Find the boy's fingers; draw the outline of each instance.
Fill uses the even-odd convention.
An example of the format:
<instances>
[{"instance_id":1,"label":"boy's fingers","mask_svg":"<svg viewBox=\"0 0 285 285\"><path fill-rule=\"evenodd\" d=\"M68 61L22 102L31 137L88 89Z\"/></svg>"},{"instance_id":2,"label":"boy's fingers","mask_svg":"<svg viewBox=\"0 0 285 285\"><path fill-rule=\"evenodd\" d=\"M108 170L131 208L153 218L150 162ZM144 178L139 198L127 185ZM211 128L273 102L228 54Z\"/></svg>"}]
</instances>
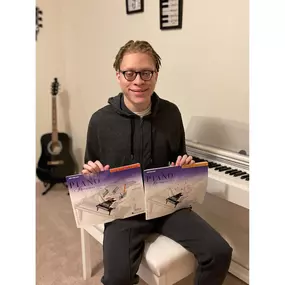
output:
<instances>
[{"instance_id":1,"label":"boy's fingers","mask_svg":"<svg viewBox=\"0 0 285 285\"><path fill-rule=\"evenodd\" d=\"M89 165L88 164L84 164L83 166L84 170L87 170L89 172L93 172L93 168Z\"/></svg>"},{"instance_id":2,"label":"boy's fingers","mask_svg":"<svg viewBox=\"0 0 285 285\"><path fill-rule=\"evenodd\" d=\"M95 163L98 168L99 166L100 171L104 171L104 168L102 164L99 160L96 160Z\"/></svg>"},{"instance_id":3,"label":"boy's fingers","mask_svg":"<svg viewBox=\"0 0 285 285\"><path fill-rule=\"evenodd\" d=\"M192 160L192 156L188 156L186 160L186 164L189 164Z\"/></svg>"},{"instance_id":4,"label":"boy's fingers","mask_svg":"<svg viewBox=\"0 0 285 285\"><path fill-rule=\"evenodd\" d=\"M181 166L185 164L187 159L187 155L186 154L184 155L183 156L181 160L179 165Z\"/></svg>"},{"instance_id":5,"label":"boy's fingers","mask_svg":"<svg viewBox=\"0 0 285 285\"><path fill-rule=\"evenodd\" d=\"M82 174L89 174L90 172L88 170L84 169L82 170Z\"/></svg>"},{"instance_id":6,"label":"boy's fingers","mask_svg":"<svg viewBox=\"0 0 285 285\"><path fill-rule=\"evenodd\" d=\"M179 155L177 158L175 165L178 166L179 166L180 162L180 161L182 157Z\"/></svg>"},{"instance_id":7,"label":"boy's fingers","mask_svg":"<svg viewBox=\"0 0 285 285\"><path fill-rule=\"evenodd\" d=\"M95 173L93 172L98 172L99 171L99 167L93 162L92 161L88 161L88 166L92 167L91 168L90 172Z\"/></svg>"}]
</instances>

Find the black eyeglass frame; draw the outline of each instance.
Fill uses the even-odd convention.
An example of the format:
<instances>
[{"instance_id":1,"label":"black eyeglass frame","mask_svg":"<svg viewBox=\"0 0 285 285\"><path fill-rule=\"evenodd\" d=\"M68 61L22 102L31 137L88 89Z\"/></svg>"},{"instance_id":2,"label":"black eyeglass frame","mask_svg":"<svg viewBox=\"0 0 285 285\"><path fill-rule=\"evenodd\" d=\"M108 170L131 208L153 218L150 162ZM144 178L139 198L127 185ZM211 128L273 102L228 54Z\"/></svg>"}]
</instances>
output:
<instances>
[{"instance_id":1,"label":"black eyeglass frame","mask_svg":"<svg viewBox=\"0 0 285 285\"><path fill-rule=\"evenodd\" d=\"M121 73L123 74L125 79L128 81L130 81L130 82L135 80L136 79L138 74L139 74L141 79L144 81L150 81L152 78L154 73L156 73L156 71L150 70L135 71L133 70L126 70L124 71L120 70L120 74ZM127 72L133 72L135 75L134 79L131 80L127 78L126 77L125 73ZM144 72L149 72L151 73L151 77L148 79L143 79L142 77L142 73Z\"/></svg>"}]
</instances>

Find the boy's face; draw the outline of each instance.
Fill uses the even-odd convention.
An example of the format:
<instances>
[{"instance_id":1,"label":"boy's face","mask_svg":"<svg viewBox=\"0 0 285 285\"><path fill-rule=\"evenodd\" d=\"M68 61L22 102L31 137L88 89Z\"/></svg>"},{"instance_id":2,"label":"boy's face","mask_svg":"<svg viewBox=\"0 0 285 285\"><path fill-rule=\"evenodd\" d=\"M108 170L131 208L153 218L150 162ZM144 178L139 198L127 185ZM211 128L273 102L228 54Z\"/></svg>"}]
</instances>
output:
<instances>
[{"instance_id":1,"label":"boy's face","mask_svg":"<svg viewBox=\"0 0 285 285\"><path fill-rule=\"evenodd\" d=\"M116 75L121 88L124 95L124 101L127 107L132 111L141 111L146 109L149 105L151 100L151 96L154 90L157 81L158 73L154 72L150 80L142 80L139 73L133 81L128 81L124 76L122 72L127 71L146 71L145 74L146 75L150 73L147 71L156 71L155 64L153 58L149 55L145 53L129 53L124 55L120 67L120 72L117 72Z\"/></svg>"}]
</instances>

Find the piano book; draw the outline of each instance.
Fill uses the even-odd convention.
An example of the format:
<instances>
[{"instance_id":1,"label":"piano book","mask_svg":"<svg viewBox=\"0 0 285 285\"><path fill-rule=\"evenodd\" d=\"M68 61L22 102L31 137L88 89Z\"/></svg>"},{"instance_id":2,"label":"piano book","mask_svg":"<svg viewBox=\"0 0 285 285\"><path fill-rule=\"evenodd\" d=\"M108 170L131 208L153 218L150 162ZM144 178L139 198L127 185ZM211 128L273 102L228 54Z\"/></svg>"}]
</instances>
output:
<instances>
[{"instance_id":1,"label":"piano book","mask_svg":"<svg viewBox=\"0 0 285 285\"><path fill-rule=\"evenodd\" d=\"M144 213L145 209L144 200L144 194L140 163L130 165L119 167L97 173L85 175L81 174L67 176L66 180L77 227L87 226L104 223L117 219L122 219L139 214Z\"/></svg>"},{"instance_id":2,"label":"piano book","mask_svg":"<svg viewBox=\"0 0 285 285\"><path fill-rule=\"evenodd\" d=\"M167 215L183 208L190 208L195 203L203 203L207 188L208 180L208 162L199 162L192 165L178 166L173 166L150 169L144 171L145 208L146 218L147 220Z\"/></svg>"}]
</instances>

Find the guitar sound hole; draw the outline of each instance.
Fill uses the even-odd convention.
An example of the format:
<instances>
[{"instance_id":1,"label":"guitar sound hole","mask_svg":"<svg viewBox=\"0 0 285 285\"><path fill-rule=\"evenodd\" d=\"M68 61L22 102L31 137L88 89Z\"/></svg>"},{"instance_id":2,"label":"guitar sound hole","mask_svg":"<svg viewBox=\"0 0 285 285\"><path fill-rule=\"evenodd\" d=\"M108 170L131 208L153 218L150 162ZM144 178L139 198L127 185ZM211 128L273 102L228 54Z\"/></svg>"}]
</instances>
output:
<instances>
[{"instance_id":1,"label":"guitar sound hole","mask_svg":"<svg viewBox=\"0 0 285 285\"><path fill-rule=\"evenodd\" d=\"M62 149L62 143L60 141L54 142L50 141L48 145L48 152L52 155L57 155L61 153Z\"/></svg>"}]
</instances>

